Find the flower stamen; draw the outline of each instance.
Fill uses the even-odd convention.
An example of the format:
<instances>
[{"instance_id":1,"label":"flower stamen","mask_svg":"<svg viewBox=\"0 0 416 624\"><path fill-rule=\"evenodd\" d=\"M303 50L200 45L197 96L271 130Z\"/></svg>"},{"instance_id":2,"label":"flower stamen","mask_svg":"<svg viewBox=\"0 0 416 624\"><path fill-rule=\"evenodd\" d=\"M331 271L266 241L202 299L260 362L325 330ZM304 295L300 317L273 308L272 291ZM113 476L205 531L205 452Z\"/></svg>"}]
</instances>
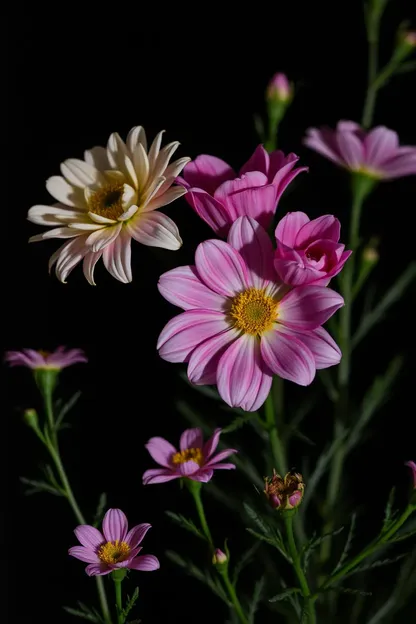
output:
<instances>
[{"instance_id":1,"label":"flower stamen","mask_svg":"<svg viewBox=\"0 0 416 624\"><path fill-rule=\"evenodd\" d=\"M172 459L172 463L176 465L184 463L188 461L193 461L199 465L199 466L203 466L204 459L202 451L200 448L190 448L185 450L180 451L173 455Z\"/></svg>"},{"instance_id":2,"label":"flower stamen","mask_svg":"<svg viewBox=\"0 0 416 624\"><path fill-rule=\"evenodd\" d=\"M104 544L99 548L98 555L99 559L105 563L109 565L113 565L120 562L125 561L129 556L131 549L129 545L125 542L117 540L113 542L108 542Z\"/></svg>"},{"instance_id":3,"label":"flower stamen","mask_svg":"<svg viewBox=\"0 0 416 624\"><path fill-rule=\"evenodd\" d=\"M124 185L120 183L109 183L96 191L88 198L89 211L107 218L115 220L122 215L124 211L123 204Z\"/></svg>"},{"instance_id":4,"label":"flower stamen","mask_svg":"<svg viewBox=\"0 0 416 624\"><path fill-rule=\"evenodd\" d=\"M276 301L262 290L255 288L249 288L233 298L229 314L233 323L236 328L241 330L245 333L253 335L260 335L272 327L276 319L278 305Z\"/></svg>"}]
</instances>

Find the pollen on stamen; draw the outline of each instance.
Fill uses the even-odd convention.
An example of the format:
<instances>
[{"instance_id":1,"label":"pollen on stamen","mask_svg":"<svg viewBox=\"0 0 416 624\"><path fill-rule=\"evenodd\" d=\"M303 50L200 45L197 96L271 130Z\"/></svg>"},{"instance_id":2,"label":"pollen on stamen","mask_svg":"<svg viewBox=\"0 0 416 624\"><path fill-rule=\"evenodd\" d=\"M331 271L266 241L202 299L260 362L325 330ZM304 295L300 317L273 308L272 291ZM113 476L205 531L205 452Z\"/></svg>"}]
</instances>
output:
<instances>
[{"instance_id":1,"label":"pollen on stamen","mask_svg":"<svg viewBox=\"0 0 416 624\"><path fill-rule=\"evenodd\" d=\"M127 543L122 541L117 540L113 542L108 542L104 544L99 548L98 555L99 559L105 563L109 565L113 565L120 562L125 561L128 557L130 553L131 549Z\"/></svg>"},{"instance_id":2,"label":"pollen on stamen","mask_svg":"<svg viewBox=\"0 0 416 624\"><path fill-rule=\"evenodd\" d=\"M203 464L204 457L201 448L190 448L185 450L180 451L173 455L172 459L172 463L177 465L184 463L188 461L193 461L200 466Z\"/></svg>"},{"instance_id":3,"label":"pollen on stamen","mask_svg":"<svg viewBox=\"0 0 416 624\"><path fill-rule=\"evenodd\" d=\"M254 288L250 288L234 297L230 310L229 315L235 327L246 333L253 335L260 335L264 332L272 327L277 317L278 304L273 297L269 296L262 290Z\"/></svg>"},{"instance_id":4,"label":"pollen on stamen","mask_svg":"<svg viewBox=\"0 0 416 624\"><path fill-rule=\"evenodd\" d=\"M115 220L122 215L124 211L123 204L124 185L120 183L110 183L95 191L88 199L89 210L94 213L107 218Z\"/></svg>"}]
</instances>

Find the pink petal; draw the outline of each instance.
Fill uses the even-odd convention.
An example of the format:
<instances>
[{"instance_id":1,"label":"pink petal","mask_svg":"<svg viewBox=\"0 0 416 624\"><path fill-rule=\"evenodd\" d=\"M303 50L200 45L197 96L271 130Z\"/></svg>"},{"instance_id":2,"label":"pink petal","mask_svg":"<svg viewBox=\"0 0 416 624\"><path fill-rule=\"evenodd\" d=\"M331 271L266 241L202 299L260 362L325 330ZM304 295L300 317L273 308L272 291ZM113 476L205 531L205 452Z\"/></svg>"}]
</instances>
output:
<instances>
[{"instance_id":1,"label":"pink petal","mask_svg":"<svg viewBox=\"0 0 416 624\"><path fill-rule=\"evenodd\" d=\"M147 246L152 246L172 250L178 250L182 245L182 241L176 224L167 216L157 211L145 212L138 214L136 218L133 218L124 225L131 237L139 242Z\"/></svg>"},{"instance_id":2,"label":"pink petal","mask_svg":"<svg viewBox=\"0 0 416 624\"><path fill-rule=\"evenodd\" d=\"M167 468L172 468L171 461L172 456L177 452L176 448L168 441L161 437L152 437L145 446L152 458L159 464Z\"/></svg>"},{"instance_id":3,"label":"pink petal","mask_svg":"<svg viewBox=\"0 0 416 624\"><path fill-rule=\"evenodd\" d=\"M189 359L187 374L191 383L198 385L211 385L216 383L216 376L219 359L231 342L239 336L239 331L231 328L213 337L206 340L194 349Z\"/></svg>"},{"instance_id":4,"label":"pink petal","mask_svg":"<svg viewBox=\"0 0 416 624\"><path fill-rule=\"evenodd\" d=\"M197 248L195 256L196 269L203 282L214 291L221 295L231 297L247 288L248 282L248 272L245 264L240 254L228 244L222 241L216 240L209 240L200 244Z\"/></svg>"},{"instance_id":5,"label":"pink petal","mask_svg":"<svg viewBox=\"0 0 416 624\"><path fill-rule=\"evenodd\" d=\"M275 269L281 280L286 284L294 286L303 286L311 283L327 275L324 271L319 271L315 268L307 265L297 252L291 249L289 252L285 252L283 258L279 258L277 254L274 261Z\"/></svg>"},{"instance_id":6,"label":"pink petal","mask_svg":"<svg viewBox=\"0 0 416 624\"><path fill-rule=\"evenodd\" d=\"M225 181L236 177L234 170L224 161L214 156L202 154L198 156L195 160L186 165L183 171L183 177L188 184L192 187L197 187L206 191L212 195L218 187Z\"/></svg>"},{"instance_id":7,"label":"pink petal","mask_svg":"<svg viewBox=\"0 0 416 624\"><path fill-rule=\"evenodd\" d=\"M236 469L236 465L231 463L225 463L211 464L210 462L209 466L213 468L215 470L220 469L224 469L228 470L232 469Z\"/></svg>"},{"instance_id":8,"label":"pink petal","mask_svg":"<svg viewBox=\"0 0 416 624\"><path fill-rule=\"evenodd\" d=\"M151 555L145 555L134 558L130 561L127 568L131 569L143 571L152 571L156 570L160 568L160 562L155 556Z\"/></svg>"},{"instance_id":9,"label":"pink petal","mask_svg":"<svg viewBox=\"0 0 416 624\"><path fill-rule=\"evenodd\" d=\"M225 206L219 201L210 196L206 191L197 188L193 188L186 193L185 198L189 205L193 208L200 218L204 220L214 231L218 235L225 236L233 220L229 214Z\"/></svg>"},{"instance_id":10,"label":"pink petal","mask_svg":"<svg viewBox=\"0 0 416 624\"><path fill-rule=\"evenodd\" d=\"M328 332L324 328L320 327L314 330L306 332L296 332L296 335L301 342L307 346L312 353L315 359L315 363L318 370L327 368L331 366L339 364L342 355L340 349Z\"/></svg>"},{"instance_id":11,"label":"pink petal","mask_svg":"<svg viewBox=\"0 0 416 624\"><path fill-rule=\"evenodd\" d=\"M201 449L203 445L203 437L202 432L200 428L192 428L184 431L181 436L180 441L180 450L185 450L193 448Z\"/></svg>"},{"instance_id":12,"label":"pink petal","mask_svg":"<svg viewBox=\"0 0 416 624\"><path fill-rule=\"evenodd\" d=\"M222 296L214 292L201 282L195 266L183 266L171 270L161 275L159 279L158 288L163 297L173 304L185 310L202 308L210 310L225 311L227 300Z\"/></svg>"},{"instance_id":13,"label":"pink petal","mask_svg":"<svg viewBox=\"0 0 416 624\"><path fill-rule=\"evenodd\" d=\"M133 547L129 554L129 559L120 562L112 565L111 567L114 569L124 568L129 567L130 560L131 560L138 555L137 554L143 550L142 547L135 547L134 549Z\"/></svg>"},{"instance_id":14,"label":"pink petal","mask_svg":"<svg viewBox=\"0 0 416 624\"><path fill-rule=\"evenodd\" d=\"M341 228L339 220L332 215L324 215L307 223L300 229L296 237L295 244L294 246L298 248L304 248L313 242L317 239L330 239L331 241L338 242L340 237L340 228Z\"/></svg>"},{"instance_id":15,"label":"pink petal","mask_svg":"<svg viewBox=\"0 0 416 624\"><path fill-rule=\"evenodd\" d=\"M276 209L276 187L272 184L268 184L267 177L259 172L250 172L237 179L224 183L217 191L215 197L221 201L226 207L232 221L234 221L240 216L250 216L255 219L266 229L269 225L272 217Z\"/></svg>"},{"instance_id":16,"label":"pink petal","mask_svg":"<svg viewBox=\"0 0 416 624\"><path fill-rule=\"evenodd\" d=\"M241 176L241 177L226 181L216 190L214 197L222 202L227 199L229 195L251 188L256 187L263 186L268 184L268 179L266 175L258 171L251 171Z\"/></svg>"},{"instance_id":17,"label":"pink petal","mask_svg":"<svg viewBox=\"0 0 416 624\"><path fill-rule=\"evenodd\" d=\"M307 135L303 142L308 147L314 150L339 165L343 165L342 159L341 159L335 139L335 132L328 129L321 129L311 128L307 130Z\"/></svg>"},{"instance_id":18,"label":"pink petal","mask_svg":"<svg viewBox=\"0 0 416 624\"><path fill-rule=\"evenodd\" d=\"M313 355L307 346L293 334L276 329L268 332L263 335L261 341L261 353L263 358L272 371L282 377L303 386L309 385L313 381L316 371L315 361Z\"/></svg>"},{"instance_id":19,"label":"pink petal","mask_svg":"<svg viewBox=\"0 0 416 624\"><path fill-rule=\"evenodd\" d=\"M216 449L218 445L220 436L222 429L220 428L216 428L212 436L205 444L203 450L203 454L206 460L208 460Z\"/></svg>"},{"instance_id":20,"label":"pink petal","mask_svg":"<svg viewBox=\"0 0 416 624\"><path fill-rule=\"evenodd\" d=\"M229 244L238 251L245 262L249 273L250 281L251 285L260 288L265 288L270 280L274 278L273 263L273 249L271 241L267 233L257 221L250 217L241 217L232 225L227 239Z\"/></svg>"},{"instance_id":21,"label":"pink petal","mask_svg":"<svg viewBox=\"0 0 416 624\"><path fill-rule=\"evenodd\" d=\"M243 166L240 170L239 175L241 176L247 172L258 171L264 173L267 177L270 163L270 158L268 153L263 146L264 145L259 145L254 152L250 158Z\"/></svg>"},{"instance_id":22,"label":"pink petal","mask_svg":"<svg viewBox=\"0 0 416 624\"><path fill-rule=\"evenodd\" d=\"M341 155L349 169L356 170L360 168L364 161L364 150L363 145L359 138L354 133L348 132L340 132L338 131L336 135L337 144Z\"/></svg>"},{"instance_id":23,"label":"pink petal","mask_svg":"<svg viewBox=\"0 0 416 624\"><path fill-rule=\"evenodd\" d=\"M201 469L199 472L188 477L192 480L199 482L206 483L210 481L213 475L213 470L209 470Z\"/></svg>"},{"instance_id":24,"label":"pink petal","mask_svg":"<svg viewBox=\"0 0 416 624\"><path fill-rule=\"evenodd\" d=\"M131 262L131 237L126 227L122 227L119 235L114 242L104 248L103 253L103 261L106 268L113 277L123 283L128 283L132 281Z\"/></svg>"},{"instance_id":25,"label":"pink petal","mask_svg":"<svg viewBox=\"0 0 416 624\"><path fill-rule=\"evenodd\" d=\"M365 157L365 162L369 167L374 166L376 167L396 155L399 145L399 141L397 133L383 126L378 126L369 132L364 141Z\"/></svg>"},{"instance_id":26,"label":"pink petal","mask_svg":"<svg viewBox=\"0 0 416 624\"><path fill-rule=\"evenodd\" d=\"M291 165L286 165L281 171L277 173L272 182L276 189L276 205L280 200L281 196L289 185L300 173L309 171L309 167L299 167L293 170L293 164ZM284 175L280 181L280 178L284 172Z\"/></svg>"},{"instance_id":27,"label":"pink petal","mask_svg":"<svg viewBox=\"0 0 416 624\"><path fill-rule=\"evenodd\" d=\"M113 542L117 540L124 541L128 530L128 523L127 518L123 512L119 509L109 509L104 516L102 526L104 536L107 541Z\"/></svg>"},{"instance_id":28,"label":"pink petal","mask_svg":"<svg viewBox=\"0 0 416 624\"><path fill-rule=\"evenodd\" d=\"M399 154L395 157L383 163L380 167L382 177L389 179L393 179L409 175L416 175L416 148L414 148L412 153L407 153Z\"/></svg>"},{"instance_id":29,"label":"pink petal","mask_svg":"<svg viewBox=\"0 0 416 624\"><path fill-rule=\"evenodd\" d=\"M157 347L160 356L164 359L171 362L184 362L188 360L194 348L200 344L205 340L216 335L229 328L229 323L224 314L210 310L189 310L171 319L161 332L158 340Z\"/></svg>"},{"instance_id":30,"label":"pink petal","mask_svg":"<svg viewBox=\"0 0 416 624\"><path fill-rule=\"evenodd\" d=\"M336 129L337 131L342 132L351 132L356 133L361 139L361 135L362 131L361 126L357 123L353 121L349 120L340 120L337 124Z\"/></svg>"},{"instance_id":31,"label":"pink petal","mask_svg":"<svg viewBox=\"0 0 416 624\"><path fill-rule=\"evenodd\" d=\"M261 356L258 338L246 334L237 339L223 354L218 364L217 379L218 391L225 402L232 407L241 407L247 411L255 411L265 400L270 390L272 378L271 372L263 363Z\"/></svg>"},{"instance_id":32,"label":"pink petal","mask_svg":"<svg viewBox=\"0 0 416 624\"><path fill-rule=\"evenodd\" d=\"M99 560L97 554L92 550L83 546L74 546L69 549L68 554L84 562L91 563L97 563Z\"/></svg>"},{"instance_id":33,"label":"pink petal","mask_svg":"<svg viewBox=\"0 0 416 624\"><path fill-rule=\"evenodd\" d=\"M82 545L83 546L92 550L96 550L105 540L104 537L100 531L94 527L89 525L78 525L74 531L77 538Z\"/></svg>"},{"instance_id":34,"label":"pink petal","mask_svg":"<svg viewBox=\"0 0 416 624\"><path fill-rule=\"evenodd\" d=\"M278 321L284 325L293 329L310 330L315 329L327 321L334 313L338 309L344 305L344 301L341 295L330 289L317 286L302 286L294 289L285 295L279 304L278 311Z\"/></svg>"},{"instance_id":35,"label":"pink petal","mask_svg":"<svg viewBox=\"0 0 416 624\"><path fill-rule=\"evenodd\" d=\"M130 548L134 549L141 543L145 536L147 532L151 527L151 525L147 523L143 523L134 527L127 533L125 541L130 547Z\"/></svg>"},{"instance_id":36,"label":"pink petal","mask_svg":"<svg viewBox=\"0 0 416 624\"><path fill-rule=\"evenodd\" d=\"M221 451L214 456L210 458L210 459L207 463L206 461L205 467L211 467L216 470L218 464L224 459L228 457L233 454L237 453L239 452L235 449L226 449L222 451ZM235 464L230 464L233 465Z\"/></svg>"},{"instance_id":37,"label":"pink petal","mask_svg":"<svg viewBox=\"0 0 416 624\"><path fill-rule=\"evenodd\" d=\"M277 241L290 248L294 248L297 235L301 228L310 221L308 216L303 212L298 211L296 212L289 212L284 218L280 220L275 230L275 234Z\"/></svg>"},{"instance_id":38,"label":"pink petal","mask_svg":"<svg viewBox=\"0 0 416 624\"><path fill-rule=\"evenodd\" d=\"M143 475L142 480L144 485L163 483L182 477L179 473L173 473L172 471L165 469L151 469L146 471Z\"/></svg>"},{"instance_id":39,"label":"pink petal","mask_svg":"<svg viewBox=\"0 0 416 624\"><path fill-rule=\"evenodd\" d=\"M87 566L85 570L88 575L91 576L100 576L108 574L112 572L112 568L108 566L104 563L100 562L101 563L93 563Z\"/></svg>"},{"instance_id":40,"label":"pink petal","mask_svg":"<svg viewBox=\"0 0 416 624\"><path fill-rule=\"evenodd\" d=\"M192 460L190 460L177 465L179 466L177 466L178 471L182 477L187 477L199 471L201 469L200 468L199 464Z\"/></svg>"}]
</instances>

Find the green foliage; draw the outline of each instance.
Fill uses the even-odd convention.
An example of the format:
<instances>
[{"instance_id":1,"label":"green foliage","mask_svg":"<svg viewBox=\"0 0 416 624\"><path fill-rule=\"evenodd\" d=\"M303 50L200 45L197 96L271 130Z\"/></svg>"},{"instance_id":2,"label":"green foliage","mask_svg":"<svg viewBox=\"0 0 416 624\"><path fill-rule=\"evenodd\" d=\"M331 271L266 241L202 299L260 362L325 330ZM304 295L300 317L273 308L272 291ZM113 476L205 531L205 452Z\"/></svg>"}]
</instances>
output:
<instances>
[{"instance_id":1,"label":"green foliage","mask_svg":"<svg viewBox=\"0 0 416 624\"><path fill-rule=\"evenodd\" d=\"M58 431L63 428L62 425L64 419L69 412L75 405L81 396L81 392L77 391L68 401L68 402L63 405L61 400L58 400L55 404L56 417L55 422L55 430Z\"/></svg>"},{"instance_id":2,"label":"green foliage","mask_svg":"<svg viewBox=\"0 0 416 624\"><path fill-rule=\"evenodd\" d=\"M243 570L252 560L255 554L260 546L260 542L255 542L252 546L244 552L236 564L234 568L232 580L234 586L237 582L240 574Z\"/></svg>"},{"instance_id":3,"label":"green foliage","mask_svg":"<svg viewBox=\"0 0 416 624\"><path fill-rule=\"evenodd\" d=\"M377 568L393 564L402 559L407 555L405 554L401 554L396 557L392 558L388 558L381 560L377 560L371 563L362 565L356 567L342 578L347 578L355 574L360 573Z\"/></svg>"},{"instance_id":4,"label":"green foliage","mask_svg":"<svg viewBox=\"0 0 416 624\"><path fill-rule=\"evenodd\" d=\"M259 531L254 530L247 527L247 531L256 538L269 544L276 548L287 560L291 562L291 559L286 550L282 537L281 532L262 517L251 507L246 503L244 503L244 508L251 521L256 525Z\"/></svg>"},{"instance_id":5,"label":"green foliage","mask_svg":"<svg viewBox=\"0 0 416 624\"><path fill-rule=\"evenodd\" d=\"M170 511L165 511L166 515L175 523L180 526L184 529L192 533L204 541L206 539L203 533L197 527L192 520L186 518L180 514L175 513Z\"/></svg>"},{"instance_id":6,"label":"green foliage","mask_svg":"<svg viewBox=\"0 0 416 624\"><path fill-rule=\"evenodd\" d=\"M26 489L25 494L30 495L42 492L46 492L58 496L66 496L65 490L60 485L56 478L52 468L49 464L47 464L41 468L45 476L45 480L34 480L21 477L20 481L24 484L31 487Z\"/></svg>"},{"instance_id":7,"label":"green foliage","mask_svg":"<svg viewBox=\"0 0 416 624\"><path fill-rule=\"evenodd\" d=\"M245 412L241 415L236 417L231 423L231 424L226 427L222 430L222 435L230 433L240 428L249 423L253 420L258 418L258 412Z\"/></svg>"},{"instance_id":8,"label":"green foliage","mask_svg":"<svg viewBox=\"0 0 416 624\"><path fill-rule=\"evenodd\" d=\"M396 514L393 510L393 507L395 495L395 487L393 487L390 492L388 500L386 505L383 524L383 532L387 530L390 526L393 519Z\"/></svg>"},{"instance_id":9,"label":"green foliage","mask_svg":"<svg viewBox=\"0 0 416 624\"><path fill-rule=\"evenodd\" d=\"M62 608L69 614L82 619L99 624L105 624L103 619L97 611L93 608L91 608L79 601L77 603L78 609L65 606Z\"/></svg>"},{"instance_id":10,"label":"green foliage","mask_svg":"<svg viewBox=\"0 0 416 624\"><path fill-rule=\"evenodd\" d=\"M343 430L322 453L316 463L315 470L309 478L300 509L302 514L305 514L307 507L313 496L317 486L330 463L333 456L343 442L346 436L346 430Z\"/></svg>"},{"instance_id":11,"label":"green foliage","mask_svg":"<svg viewBox=\"0 0 416 624\"><path fill-rule=\"evenodd\" d=\"M294 595L294 594L301 593L301 589L293 587L292 588L288 588L269 599L269 602L275 602L285 600Z\"/></svg>"},{"instance_id":12,"label":"green foliage","mask_svg":"<svg viewBox=\"0 0 416 624\"><path fill-rule=\"evenodd\" d=\"M302 550L301 556L301 560L303 560L303 569L306 574L308 567L311 555L315 549L319 546L327 539L334 537L339 534L344 530L343 526L339 528L325 534L317 537L315 533L312 538L305 545Z\"/></svg>"},{"instance_id":13,"label":"green foliage","mask_svg":"<svg viewBox=\"0 0 416 624\"><path fill-rule=\"evenodd\" d=\"M354 513L352 515L349 532L342 553L338 562L332 573L333 575L342 567L346 560L350 552L354 535L356 523L357 515L358 514Z\"/></svg>"},{"instance_id":14,"label":"green foliage","mask_svg":"<svg viewBox=\"0 0 416 624\"><path fill-rule=\"evenodd\" d=\"M136 587L131 597L127 596L127 602L125 606L122 611L122 621L125 622L129 614L133 608L138 599L139 595L139 589L140 588Z\"/></svg>"},{"instance_id":15,"label":"green foliage","mask_svg":"<svg viewBox=\"0 0 416 624\"><path fill-rule=\"evenodd\" d=\"M99 525L103 518L104 514L104 510L106 509L107 503L107 495L104 491L100 496L99 499L94 517L93 526L96 527Z\"/></svg>"},{"instance_id":16,"label":"green foliage","mask_svg":"<svg viewBox=\"0 0 416 624\"><path fill-rule=\"evenodd\" d=\"M256 583L254 587L252 598L250 604L248 615L248 620L249 624L254 624L255 620L255 615L257 611L262 595L264 588L265 582L265 578L263 575Z\"/></svg>"}]
</instances>

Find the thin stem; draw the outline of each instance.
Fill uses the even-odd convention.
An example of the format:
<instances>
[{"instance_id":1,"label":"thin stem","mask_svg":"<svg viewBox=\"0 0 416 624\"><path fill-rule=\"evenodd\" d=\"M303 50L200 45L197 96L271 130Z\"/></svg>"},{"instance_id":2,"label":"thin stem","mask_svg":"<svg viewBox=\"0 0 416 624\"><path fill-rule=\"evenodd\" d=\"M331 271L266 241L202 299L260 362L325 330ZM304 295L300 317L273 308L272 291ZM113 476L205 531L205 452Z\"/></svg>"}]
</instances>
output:
<instances>
[{"instance_id":1,"label":"thin stem","mask_svg":"<svg viewBox=\"0 0 416 624\"><path fill-rule=\"evenodd\" d=\"M235 611L239 619L242 624L248 624L248 620L245 615L238 597L234 586L231 581L229 577L228 571L228 567L225 567L220 573L229 596L232 603Z\"/></svg>"},{"instance_id":2,"label":"thin stem","mask_svg":"<svg viewBox=\"0 0 416 624\"><path fill-rule=\"evenodd\" d=\"M117 615L117 620L118 624L123 624L123 620L122 611L123 610L122 603L122 581L115 578L114 579L115 593L116 597Z\"/></svg>"},{"instance_id":3,"label":"thin stem","mask_svg":"<svg viewBox=\"0 0 416 624\"><path fill-rule=\"evenodd\" d=\"M214 550L214 545L210 530L207 522L203 505L201 495L201 483L186 479L186 482L195 502L196 507L201 527L206 538L210 546L212 551Z\"/></svg>"},{"instance_id":4,"label":"thin stem","mask_svg":"<svg viewBox=\"0 0 416 624\"><path fill-rule=\"evenodd\" d=\"M293 566L297 576L305 604L305 609L308 619L309 624L316 624L316 616L314 604L307 580L302 568L300 558L296 544L293 529L293 517L294 515L292 511L283 513L283 517L286 529L289 552L292 558Z\"/></svg>"},{"instance_id":5,"label":"thin stem","mask_svg":"<svg viewBox=\"0 0 416 624\"><path fill-rule=\"evenodd\" d=\"M377 75L378 53L378 33L377 31L375 39L369 41L368 79L368 84L362 120L362 125L364 129L368 129L371 126L373 118L378 88L375 83Z\"/></svg>"},{"instance_id":6,"label":"thin stem","mask_svg":"<svg viewBox=\"0 0 416 624\"><path fill-rule=\"evenodd\" d=\"M280 417L282 416L283 408L283 401L279 399L276 407L278 407L279 411L275 410L273 392L273 388L272 388L265 402L265 410L266 424L269 435L274 464L274 468L281 474L285 475L287 471L287 461L285 451L278 433L277 420L280 424Z\"/></svg>"}]
</instances>

